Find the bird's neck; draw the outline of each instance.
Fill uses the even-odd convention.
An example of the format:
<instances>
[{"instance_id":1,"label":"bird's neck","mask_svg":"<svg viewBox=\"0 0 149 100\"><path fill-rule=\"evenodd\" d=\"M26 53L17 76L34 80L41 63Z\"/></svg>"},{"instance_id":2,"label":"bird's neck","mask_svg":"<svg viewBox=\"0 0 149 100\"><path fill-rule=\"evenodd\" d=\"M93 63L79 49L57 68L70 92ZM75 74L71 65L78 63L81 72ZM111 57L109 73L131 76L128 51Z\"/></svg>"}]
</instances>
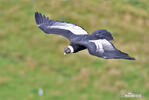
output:
<instances>
[{"instance_id":1,"label":"bird's neck","mask_svg":"<svg viewBox=\"0 0 149 100\"><path fill-rule=\"evenodd\" d=\"M71 45L68 46L68 47L71 51L72 54L74 51L74 47Z\"/></svg>"},{"instance_id":2,"label":"bird's neck","mask_svg":"<svg viewBox=\"0 0 149 100\"><path fill-rule=\"evenodd\" d=\"M80 45L74 44L70 44L70 45L72 48L73 49L73 53L79 52L80 51L86 49L86 47Z\"/></svg>"}]
</instances>

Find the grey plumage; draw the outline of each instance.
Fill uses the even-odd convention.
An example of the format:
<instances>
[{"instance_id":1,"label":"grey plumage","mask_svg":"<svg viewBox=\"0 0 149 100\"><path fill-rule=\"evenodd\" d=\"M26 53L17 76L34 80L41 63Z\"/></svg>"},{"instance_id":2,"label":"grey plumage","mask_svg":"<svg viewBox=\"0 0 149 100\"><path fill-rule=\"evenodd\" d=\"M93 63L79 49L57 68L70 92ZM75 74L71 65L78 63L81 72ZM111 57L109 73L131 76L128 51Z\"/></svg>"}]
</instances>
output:
<instances>
[{"instance_id":1,"label":"grey plumage","mask_svg":"<svg viewBox=\"0 0 149 100\"><path fill-rule=\"evenodd\" d=\"M80 27L73 24L59 21L53 20L49 20L49 19L47 16L46 18L44 14L43 17L40 13L36 12L35 15L36 24L37 24L39 28L45 32L45 33L50 34L50 33L57 34L61 35L69 39L70 40L77 35L81 35L83 34L78 33L81 32L83 33L84 36L84 34L88 34L87 32ZM77 32L75 35L73 32L73 31ZM73 30L70 30L71 29Z\"/></svg>"},{"instance_id":2,"label":"grey plumage","mask_svg":"<svg viewBox=\"0 0 149 100\"><path fill-rule=\"evenodd\" d=\"M131 57L127 54L123 52L122 52L114 47L114 45L109 41L114 39L113 38L111 34L111 33L104 29L98 30L97 30L91 34L91 35L87 33L84 29L78 26L73 24L60 21L52 20L51 20L47 17L46 16L41 14L41 13L36 12L35 15L35 17L36 23L41 30L48 34L58 34L63 36L70 40L70 45L73 49L73 53L74 53L78 52L87 48L90 54L95 56L100 57L107 59L126 59L133 60L136 58Z\"/></svg>"},{"instance_id":3,"label":"grey plumage","mask_svg":"<svg viewBox=\"0 0 149 100\"><path fill-rule=\"evenodd\" d=\"M96 38L94 39L101 39L114 40L111 34L111 33L104 29L99 29L101 30L97 30L91 34Z\"/></svg>"}]
</instances>

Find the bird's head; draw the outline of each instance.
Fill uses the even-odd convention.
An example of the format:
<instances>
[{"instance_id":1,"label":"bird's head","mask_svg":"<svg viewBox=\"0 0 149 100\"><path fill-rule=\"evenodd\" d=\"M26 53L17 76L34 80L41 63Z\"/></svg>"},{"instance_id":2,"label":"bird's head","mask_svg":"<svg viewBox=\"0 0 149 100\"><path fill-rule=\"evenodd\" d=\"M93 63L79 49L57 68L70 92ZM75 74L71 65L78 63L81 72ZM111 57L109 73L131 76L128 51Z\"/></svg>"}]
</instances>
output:
<instances>
[{"instance_id":1,"label":"bird's head","mask_svg":"<svg viewBox=\"0 0 149 100\"><path fill-rule=\"evenodd\" d=\"M64 55L71 53L75 52L74 51L73 47L70 45L68 46L64 49Z\"/></svg>"}]
</instances>

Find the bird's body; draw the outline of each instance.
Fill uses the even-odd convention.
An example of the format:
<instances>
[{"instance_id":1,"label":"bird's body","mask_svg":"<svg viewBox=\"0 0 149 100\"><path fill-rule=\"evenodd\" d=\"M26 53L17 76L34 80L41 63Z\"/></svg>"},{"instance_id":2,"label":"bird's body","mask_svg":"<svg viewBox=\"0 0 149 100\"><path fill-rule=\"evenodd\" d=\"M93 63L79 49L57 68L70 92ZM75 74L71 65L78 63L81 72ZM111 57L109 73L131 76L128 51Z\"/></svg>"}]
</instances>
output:
<instances>
[{"instance_id":1,"label":"bird's body","mask_svg":"<svg viewBox=\"0 0 149 100\"><path fill-rule=\"evenodd\" d=\"M114 39L113 38L111 34L111 33L104 29L98 30L97 30L91 34L89 34L82 28L76 25L69 23L58 21L53 20L49 20L49 18L44 15L41 14L37 12L35 14L35 19L37 24L39 28L45 32L45 33L50 34L50 33L57 34L61 35L69 39L70 43L68 47L65 48L64 53L64 54L75 53L85 49L89 49L88 50L90 54L95 56L100 57L107 59L126 59L133 60L136 58L131 57L127 54L123 52L122 52L114 47L114 45L109 41Z\"/></svg>"}]
</instances>

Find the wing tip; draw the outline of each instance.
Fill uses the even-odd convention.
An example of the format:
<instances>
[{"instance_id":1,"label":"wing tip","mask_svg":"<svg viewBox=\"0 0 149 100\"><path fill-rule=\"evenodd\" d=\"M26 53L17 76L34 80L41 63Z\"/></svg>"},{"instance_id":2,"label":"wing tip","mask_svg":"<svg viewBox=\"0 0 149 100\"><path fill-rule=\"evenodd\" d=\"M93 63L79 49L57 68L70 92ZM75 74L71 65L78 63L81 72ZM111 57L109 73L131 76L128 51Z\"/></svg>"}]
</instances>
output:
<instances>
[{"instance_id":1,"label":"wing tip","mask_svg":"<svg viewBox=\"0 0 149 100\"><path fill-rule=\"evenodd\" d=\"M35 14L35 18L36 24L40 24L39 16L39 12L36 11Z\"/></svg>"},{"instance_id":2,"label":"wing tip","mask_svg":"<svg viewBox=\"0 0 149 100\"><path fill-rule=\"evenodd\" d=\"M135 60L137 59L133 57L129 57L125 59L131 60Z\"/></svg>"},{"instance_id":3,"label":"wing tip","mask_svg":"<svg viewBox=\"0 0 149 100\"><path fill-rule=\"evenodd\" d=\"M132 60L136 60L136 58L132 57L131 57L126 53L119 51L121 50L117 50L113 52L106 52L104 58L107 59L123 59Z\"/></svg>"},{"instance_id":4,"label":"wing tip","mask_svg":"<svg viewBox=\"0 0 149 100\"><path fill-rule=\"evenodd\" d=\"M38 25L43 23L47 23L49 19L49 18L44 15L43 15L37 11L35 13L35 20L37 25L38 23Z\"/></svg>"},{"instance_id":5,"label":"wing tip","mask_svg":"<svg viewBox=\"0 0 149 100\"><path fill-rule=\"evenodd\" d=\"M136 60L136 58L132 57L102 57L105 59L121 59L132 60Z\"/></svg>"}]
</instances>

